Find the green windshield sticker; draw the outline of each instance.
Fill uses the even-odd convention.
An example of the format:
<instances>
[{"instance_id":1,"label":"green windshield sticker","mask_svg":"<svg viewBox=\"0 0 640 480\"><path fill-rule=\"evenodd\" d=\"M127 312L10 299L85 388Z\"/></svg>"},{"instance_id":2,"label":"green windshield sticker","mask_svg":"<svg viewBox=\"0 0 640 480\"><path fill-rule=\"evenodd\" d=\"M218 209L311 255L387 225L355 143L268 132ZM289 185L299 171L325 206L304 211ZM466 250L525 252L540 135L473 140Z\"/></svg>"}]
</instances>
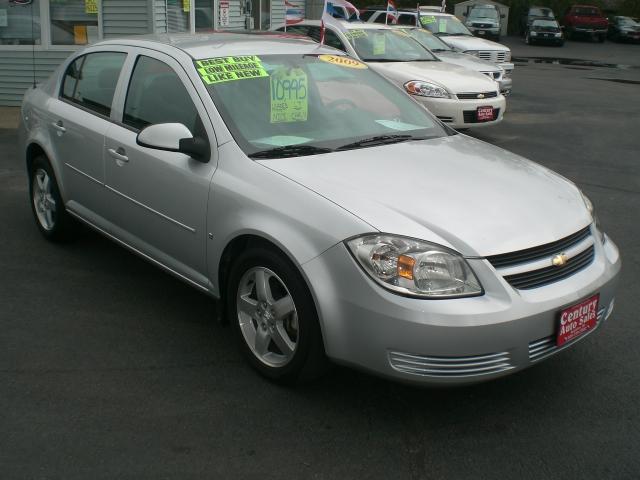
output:
<instances>
[{"instance_id":1,"label":"green windshield sticker","mask_svg":"<svg viewBox=\"0 0 640 480\"><path fill-rule=\"evenodd\" d=\"M354 29L347 31L344 35L350 40L368 36L367 35L367 33L362 29Z\"/></svg>"},{"instance_id":2,"label":"green windshield sticker","mask_svg":"<svg viewBox=\"0 0 640 480\"><path fill-rule=\"evenodd\" d=\"M287 69L287 68L276 70L271 76L270 88L271 100L271 123L306 122L308 113L308 104L307 75L302 69L298 68Z\"/></svg>"},{"instance_id":3,"label":"green windshield sticker","mask_svg":"<svg viewBox=\"0 0 640 480\"><path fill-rule=\"evenodd\" d=\"M446 33L447 31L447 20L445 19L440 19L439 21L439 25L438 29L440 33Z\"/></svg>"},{"instance_id":4,"label":"green windshield sticker","mask_svg":"<svg viewBox=\"0 0 640 480\"><path fill-rule=\"evenodd\" d=\"M197 69L204 82L208 85L230 81L245 79L264 77L268 76L267 72L264 68L259 57L254 55L249 56L243 56L221 57L196 61Z\"/></svg>"},{"instance_id":5,"label":"green windshield sticker","mask_svg":"<svg viewBox=\"0 0 640 480\"><path fill-rule=\"evenodd\" d=\"M385 54L386 46L386 38L384 34L375 34L374 38L373 39L373 55L383 55Z\"/></svg>"},{"instance_id":6,"label":"green windshield sticker","mask_svg":"<svg viewBox=\"0 0 640 480\"><path fill-rule=\"evenodd\" d=\"M420 16L420 21L422 25L426 25L437 22L434 16Z\"/></svg>"}]
</instances>

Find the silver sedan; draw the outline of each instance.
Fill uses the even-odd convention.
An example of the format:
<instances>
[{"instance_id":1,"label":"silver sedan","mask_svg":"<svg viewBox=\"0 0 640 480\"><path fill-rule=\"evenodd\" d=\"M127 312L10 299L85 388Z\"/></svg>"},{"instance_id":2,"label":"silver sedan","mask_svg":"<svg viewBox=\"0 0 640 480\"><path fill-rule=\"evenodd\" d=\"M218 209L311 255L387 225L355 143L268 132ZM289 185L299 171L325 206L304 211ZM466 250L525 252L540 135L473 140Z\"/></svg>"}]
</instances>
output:
<instances>
[{"instance_id":1,"label":"silver sedan","mask_svg":"<svg viewBox=\"0 0 640 480\"><path fill-rule=\"evenodd\" d=\"M330 360L404 381L426 384L458 384L490 379L523 369L572 345L604 324L612 312L620 259L615 243L601 230L590 202L572 182L523 158L451 130L410 97L361 62L313 42L285 36L219 33L198 36L176 35L100 42L72 55L48 81L27 93L22 107L21 132L22 150L30 181L30 201L38 229L52 242L71 239L79 220L222 303L224 319L232 325L248 361L265 376L287 384L321 375Z\"/></svg>"}]
</instances>

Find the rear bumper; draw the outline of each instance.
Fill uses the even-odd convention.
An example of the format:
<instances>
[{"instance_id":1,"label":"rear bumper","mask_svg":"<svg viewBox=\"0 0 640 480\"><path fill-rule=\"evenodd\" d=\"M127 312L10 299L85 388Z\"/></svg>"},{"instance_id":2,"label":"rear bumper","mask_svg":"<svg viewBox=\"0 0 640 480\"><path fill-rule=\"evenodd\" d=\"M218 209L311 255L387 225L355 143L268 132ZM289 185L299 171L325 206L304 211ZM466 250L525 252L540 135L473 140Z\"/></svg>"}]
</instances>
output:
<instances>
[{"instance_id":1,"label":"rear bumper","mask_svg":"<svg viewBox=\"0 0 640 480\"><path fill-rule=\"evenodd\" d=\"M469 260L485 289L485 294L479 297L444 300L429 300L409 298L394 294L375 284L356 263L343 244L339 244L304 265L304 271L311 284L321 321L327 355L337 362L351 365L394 379L418 384L443 385L473 383L503 376L528 367L580 341L585 335L560 347L555 346L555 335L560 311L598 293L600 298L597 328L589 334L603 326L613 309L615 288L621 264L617 248L610 240L599 246L593 264L563 281L532 290L516 290L501 278L485 259Z\"/></svg>"}]
</instances>

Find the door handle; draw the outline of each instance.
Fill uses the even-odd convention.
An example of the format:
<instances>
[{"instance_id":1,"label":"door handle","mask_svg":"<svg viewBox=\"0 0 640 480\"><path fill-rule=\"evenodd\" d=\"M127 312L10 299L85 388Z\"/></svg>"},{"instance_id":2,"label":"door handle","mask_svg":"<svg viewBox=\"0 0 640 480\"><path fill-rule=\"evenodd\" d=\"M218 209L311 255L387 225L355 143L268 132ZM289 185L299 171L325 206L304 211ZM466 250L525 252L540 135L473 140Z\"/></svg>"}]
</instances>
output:
<instances>
[{"instance_id":1,"label":"door handle","mask_svg":"<svg viewBox=\"0 0 640 480\"><path fill-rule=\"evenodd\" d=\"M126 154L125 150L121 147L117 149L111 149L113 148L108 149L108 153L115 159L119 162L127 163L129 160L128 156L126 156Z\"/></svg>"},{"instance_id":2,"label":"door handle","mask_svg":"<svg viewBox=\"0 0 640 480\"><path fill-rule=\"evenodd\" d=\"M57 130L60 133L58 134L62 134L66 132L66 128L65 128L63 123L60 119L59 121L55 122L52 123L53 128Z\"/></svg>"}]
</instances>

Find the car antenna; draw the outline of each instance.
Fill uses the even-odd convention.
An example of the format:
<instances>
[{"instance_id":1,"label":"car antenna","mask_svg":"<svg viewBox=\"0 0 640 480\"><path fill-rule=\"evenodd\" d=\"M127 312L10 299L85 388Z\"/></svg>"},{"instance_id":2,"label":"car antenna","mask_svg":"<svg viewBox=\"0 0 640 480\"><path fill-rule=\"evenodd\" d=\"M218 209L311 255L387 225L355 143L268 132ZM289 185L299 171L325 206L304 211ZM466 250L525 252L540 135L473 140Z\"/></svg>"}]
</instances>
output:
<instances>
[{"instance_id":1,"label":"car antenna","mask_svg":"<svg viewBox=\"0 0 640 480\"><path fill-rule=\"evenodd\" d=\"M35 43L34 20L34 3L30 1L31 24L31 30L32 52L32 62L33 84L33 88L36 89L36 72Z\"/></svg>"}]
</instances>

